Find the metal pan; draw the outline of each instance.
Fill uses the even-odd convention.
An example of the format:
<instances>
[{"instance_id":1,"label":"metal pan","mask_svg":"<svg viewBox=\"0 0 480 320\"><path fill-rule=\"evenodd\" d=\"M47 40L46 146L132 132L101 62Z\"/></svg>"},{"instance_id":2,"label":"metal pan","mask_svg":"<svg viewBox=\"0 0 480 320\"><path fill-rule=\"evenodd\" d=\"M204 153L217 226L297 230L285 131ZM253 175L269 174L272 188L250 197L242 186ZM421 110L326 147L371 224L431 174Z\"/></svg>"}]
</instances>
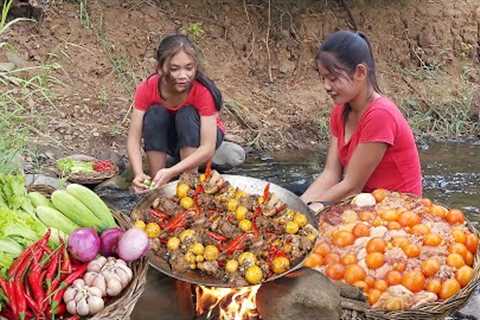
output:
<instances>
[{"instance_id":1,"label":"metal pan","mask_svg":"<svg viewBox=\"0 0 480 320\"><path fill-rule=\"evenodd\" d=\"M195 284L212 287L233 287L234 285L222 281L194 271L189 271L182 273L177 273L172 270L168 262L158 255L152 254L150 258L150 264L156 269L169 276L179 280ZM270 183L270 191L287 204L289 208L301 212L305 214L310 224L317 228L318 222L313 211L297 196L293 193L277 185ZM137 205L132 212L132 218L135 219L142 217L144 212L150 208L155 198L159 197L171 197L175 195L178 181L174 181L146 195ZM241 189L249 194L261 194L268 183L267 181L249 177L234 175L222 175L222 177L232 185ZM296 262L287 272L273 276L263 281L268 282L280 278L294 270L301 268L308 253L303 258Z\"/></svg>"}]
</instances>

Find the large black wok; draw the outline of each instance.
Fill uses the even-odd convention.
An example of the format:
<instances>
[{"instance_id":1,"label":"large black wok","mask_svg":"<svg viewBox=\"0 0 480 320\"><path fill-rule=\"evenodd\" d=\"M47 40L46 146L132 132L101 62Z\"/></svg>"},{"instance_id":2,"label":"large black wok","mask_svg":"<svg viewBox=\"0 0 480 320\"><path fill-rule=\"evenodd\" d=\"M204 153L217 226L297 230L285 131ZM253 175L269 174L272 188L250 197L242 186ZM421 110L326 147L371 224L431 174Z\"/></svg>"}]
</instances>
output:
<instances>
[{"instance_id":1,"label":"large black wok","mask_svg":"<svg viewBox=\"0 0 480 320\"><path fill-rule=\"evenodd\" d=\"M168 262L158 255L152 254L150 258L150 263L154 268L167 275L182 281L205 286L214 287L233 287L234 285L222 281L194 271L189 271L182 273L178 273L172 270ZM270 183L270 191L287 204L289 208L301 212L306 215L310 224L316 228L318 226L318 222L312 210L297 196L291 192L277 185ZM174 181L146 195L137 205L132 212L132 219L142 218L144 212L150 208L155 198L159 197L171 197L175 195L178 181ZM254 194L261 195L268 182L258 179L249 177L233 175L222 175L222 177L232 185L250 194ZM284 273L273 276L262 281L267 282L280 278L294 270L301 268L308 253L301 259L295 261L290 270Z\"/></svg>"}]
</instances>

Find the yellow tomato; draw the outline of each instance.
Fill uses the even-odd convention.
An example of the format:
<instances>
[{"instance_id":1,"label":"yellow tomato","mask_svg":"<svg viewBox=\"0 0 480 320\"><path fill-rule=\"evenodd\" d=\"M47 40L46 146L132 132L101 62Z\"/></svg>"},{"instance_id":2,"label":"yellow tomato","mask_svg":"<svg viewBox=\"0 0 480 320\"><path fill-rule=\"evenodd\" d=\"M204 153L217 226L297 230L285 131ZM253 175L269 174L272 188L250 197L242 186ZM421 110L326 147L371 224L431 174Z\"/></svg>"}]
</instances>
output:
<instances>
[{"instance_id":1,"label":"yellow tomato","mask_svg":"<svg viewBox=\"0 0 480 320\"><path fill-rule=\"evenodd\" d=\"M183 242L193 237L195 233L195 231L191 229L187 229L183 231L179 234L179 239Z\"/></svg>"},{"instance_id":2,"label":"yellow tomato","mask_svg":"<svg viewBox=\"0 0 480 320\"><path fill-rule=\"evenodd\" d=\"M264 203L264 198L265 197L261 196L257 198L257 203L260 204L260 205Z\"/></svg>"},{"instance_id":3,"label":"yellow tomato","mask_svg":"<svg viewBox=\"0 0 480 320\"><path fill-rule=\"evenodd\" d=\"M196 255L203 255L205 249L203 245L202 244L197 242L198 243L194 243L190 248L190 251Z\"/></svg>"},{"instance_id":4,"label":"yellow tomato","mask_svg":"<svg viewBox=\"0 0 480 320\"><path fill-rule=\"evenodd\" d=\"M253 265L246 270L245 275L245 279L251 284L258 284L262 281L263 277L263 273L260 267Z\"/></svg>"},{"instance_id":5,"label":"yellow tomato","mask_svg":"<svg viewBox=\"0 0 480 320\"><path fill-rule=\"evenodd\" d=\"M236 210L239 204L238 200L236 199L230 199L227 204L227 207L228 211L233 212Z\"/></svg>"},{"instance_id":6,"label":"yellow tomato","mask_svg":"<svg viewBox=\"0 0 480 320\"><path fill-rule=\"evenodd\" d=\"M279 274L285 272L289 269L290 265L290 262L288 258L280 256L273 259L272 264L272 271L275 273Z\"/></svg>"},{"instance_id":7,"label":"yellow tomato","mask_svg":"<svg viewBox=\"0 0 480 320\"><path fill-rule=\"evenodd\" d=\"M145 231L148 237L151 238L155 238L159 236L161 231L159 225L156 223L155 223L151 222L153 223L148 223L145 228Z\"/></svg>"},{"instance_id":8,"label":"yellow tomato","mask_svg":"<svg viewBox=\"0 0 480 320\"><path fill-rule=\"evenodd\" d=\"M194 203L193 199L190 197L186 196L181 199L180 202L181 207L185 209L189 209L193 207Z\"/></svg>"},{"instance_id":9,"label":"yellow tomato","mask_svg":"<svg viewBox=\"0 0 480 320\"><path fill-rule=\"evenodd\" d=\"M294 220L295 215L295 211L294 211L291 209L287 209L287 213L286 214L288 219L290 220Z\"/></svg>"},{"instance_id":10,"label":"yellow tomato","mask_svg":"<svg viewBox=\"0 0 480 320\"><path fill-rule=\"evenodd\" d=\"M177 185L176 194L178 198L182 198L186 197L188 192L190 189L190 188L187 184L183 183L181 183Z\"/></svg>"},{"instance_id":11,"label":"yellow tomato","mask_svg":"<svg viewBox=\"0 0 480 320\"><path fill-rule=\"evenodd\" d=\"M206 181L206 177L205 174L201 174L199 177L200 182L202 182L202 183Z\"/></svg>"},{"instance_id":12,"label":"yellow tomato","mask_svg":"<svg viewBox=\"0 0 480 320\"><path fill-rule=\"evenodd\" d=\"M190 269L194 270L195 268L196 270L197 266L195 263L191 263L193 264L190 264Z\"/></svg>"},{"instance_id":13,"label":"yellow tomato","mask_svg":"<svg viewBox=\"0 0 480 320\"><path fill-rule=\"evenodd\" d=\"M146 225L144 221L140 220L136 220L134 224L134 227L142 230L145 230Z\"/></svg>"},{"instance_id":14,"label":"yellow tomato","mask_svg":"<svg viewBox=\"0 0 480 320\"><path fill-rule=\"evenodd\" d=\"M251 252L246 251L239 255L238 260L241 266L247 263L250 264L255 264L256 262L256 256Z\"/></svg>"},{"instance_id":15,"label":"yellow tomato","mask_svg":"<svg viewBox=\"0 0 480 320\"><path fill-rule=\"evenodd\" d=\"M176 237L173 237L169 239L167 243L167 248L169 251L173 251L177 250L180 244L180 239Z\"/></svg>"},{"instance_id":16,"label":"yellow tomato","mask_svg":"<svg viewBox=\"0 0 480 320\"><path fill-rule=\"evenodd\" d=\"M204 252L204 256L206 260L211 261L213 261L217 259L219 255L219 251L216 246L212 245L207 245L205 248Z\"/></svg>"},{"instance_id":17,"label":"yellow tomato","mask_svg":"<svg viewBox=\"0 0 480 320\"><path fill-rule=\"evenodd\" d=\"M235 197L237 200L241 198L246 196L247 194L243 191L238 190L235 194Z\"/></svg>"},{"instance_id":18,"label":"yellow tomato","mask_svg":"<svg viewBox=\"0 0 480 320\"><path fill-rule=\"evenodd\" d=\"M294 217L294 222L300 227L304 227L308 222L307 218L304 214L300 213L296 213Z\"/></svg>"},{"instance_id":19,"label":"yellow tomato","mask_svg":"<svg viewBox=\"0 0 480 320\"><path fill-rule=\"evenodd\" d=\"M196 256L191 252L187 252L185 255L185 261L186 261L191 264L195 263Z\"/></svg>"},{"instance_id":20,"label":"yellow tomato","mask_svg":"<svg viewBox=\"0 0 480 320\"><path fill-rule=\"evenodd\" d=\"M239 206L236 210L235 212L236 214L236 219L239 221L244 220L246 217L246 213L247 215L248 210L247 208L243 206Z\"/></svg>"},{"instance_id":21,"label":"yellow tomato","mask_svg":"<svg viewBox=\"0 0 480 320\"><path fill-rule=\"evenodd\" d=\"M298 224L293 221L289 221L286 225L285 227L285 231L290 234L294 234L298 232L299 227Z\"/></svg>"},{"instance_id":22,"label":"yellow tomato","mask_svg":"<svg viewBox=\"0 0 480 320\"><path fill-rule=\"evenodd\" d=\"M242 231L247 232L251 230L252 228L252 222L250 220L244 219L239 222L239 227Z\"/></svg>"},{"instance_id":23,"label":"yellow tomato","mask_svg":"<svg viewBox=\"0 0 480 320\"><path fill-rule=\"evenodd\" d=\"M237 271L239 263L236 260L232 259L233 260L228 260L225 266L225 270L229 273L233 273Z\"/></svg>"},{"instance_id":24,"label":"yellow tomato","mask_svg":"<svg viewBox=\"0 0 480 320\"><path fill-rule=\"evenodd\" d=\"M195 258L196 262L203 262L204 260L204 256L202 255L197 255Z\"/></svg>"}]
</instances>

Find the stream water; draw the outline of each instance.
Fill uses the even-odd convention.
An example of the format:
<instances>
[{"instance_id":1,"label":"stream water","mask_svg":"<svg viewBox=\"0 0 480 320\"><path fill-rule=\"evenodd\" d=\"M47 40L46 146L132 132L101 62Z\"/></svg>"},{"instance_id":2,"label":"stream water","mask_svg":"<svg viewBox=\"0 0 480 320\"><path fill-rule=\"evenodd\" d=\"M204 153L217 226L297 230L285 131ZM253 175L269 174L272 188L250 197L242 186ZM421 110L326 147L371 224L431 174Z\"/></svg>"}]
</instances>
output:
<instances>
[{"instance_id":1,"label":"stream water","mask_svg":"<svg viewBox=\"0 0 480 320\"><path fill-rule=\"evenodd\" d=\"M428 197L447 206L462 209L474 224L480 225L480 145L464 144L432 144L421 149L421 159L424 178L424 196ZM242 166L232 169L227 173L245 175L267 180L285 187L298 194L302 193L312 181L314 176L320 172L324 164L325 154L321 152L315 153L297 153L279 154L273 157L265 156L250 157ZM156 271L149 269L149 280L145 293L140 300L133 315L132 319L172 319L165 314L172 303L176 303L174 298L167 303L160 301L161 297L165 297L167 278ZM477 290L465 307L458 311L452 319L480 319L480 292Z\"/></svg>"}]
</instances>

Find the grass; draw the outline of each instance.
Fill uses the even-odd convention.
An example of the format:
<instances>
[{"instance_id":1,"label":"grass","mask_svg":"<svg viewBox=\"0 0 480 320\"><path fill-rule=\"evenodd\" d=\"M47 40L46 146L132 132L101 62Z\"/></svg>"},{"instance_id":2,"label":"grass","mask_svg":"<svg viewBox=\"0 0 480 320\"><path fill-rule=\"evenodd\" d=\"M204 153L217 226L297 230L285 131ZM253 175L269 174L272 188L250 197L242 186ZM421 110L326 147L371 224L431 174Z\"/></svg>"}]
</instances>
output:
<instances>
[{"instance_id":1,"label":"grass","mask_svg":"<svg viewBox=\"0 0 480 320\"><path fill-rule=\"evenodd\" d=\"M51 71L60 67L53 64L30 67L16 68L9 71L0 71L0 133L0 173L8 173L20 169L21 157L27 154L35 154L35 149L29 146L32 133L38 136L46 136L41 130L42 125L48 123L45 118L37 109L40 105L47 106L52 110L56 110L49 87L53 83L60 84L59 80L51 76ZM0 36L4 34L12 25L21 21L33 21L29 19L18 18L8 21L8 13L13 1L9 0L3 3L0 21ZM1 50L14 50L7 42L0 42Z\"/></svg>"}]
</instances>

